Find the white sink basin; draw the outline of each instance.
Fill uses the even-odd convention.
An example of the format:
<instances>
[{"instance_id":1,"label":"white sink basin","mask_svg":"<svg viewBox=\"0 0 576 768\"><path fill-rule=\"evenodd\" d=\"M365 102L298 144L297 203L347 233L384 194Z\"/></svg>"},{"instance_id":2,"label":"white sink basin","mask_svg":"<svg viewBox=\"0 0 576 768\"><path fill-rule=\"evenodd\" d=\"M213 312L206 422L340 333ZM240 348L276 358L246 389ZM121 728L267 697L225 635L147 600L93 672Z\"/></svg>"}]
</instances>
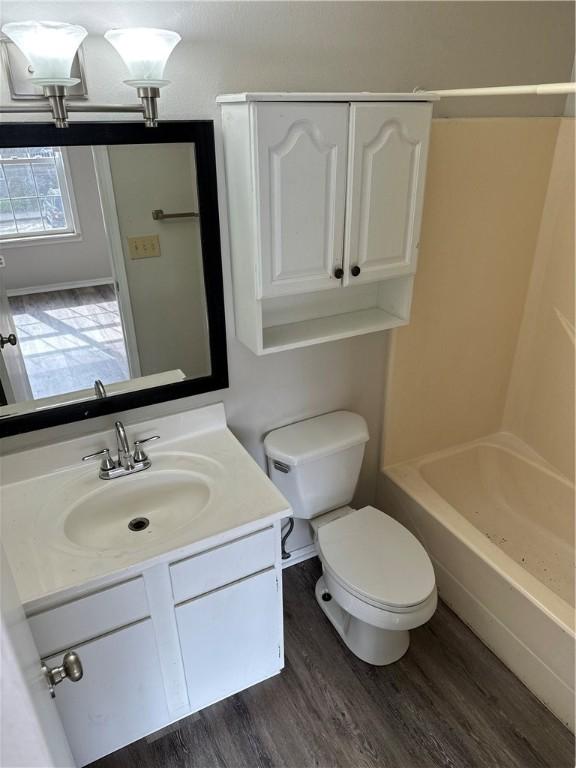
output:
<instances>
[{"instance_id":1,"label":"white sink basin","mask_svg":"<svg viewBox=\"0 0 576 768\"><path fill-rule=\"evenodd\" d=\"M66 548L77 547L95 552L109 554L149 548L170 537L205 514L214 498L222 472L221 464L208 458L192 454L175 453L155 455L151 469L110 480L99 480L96 467L77 475L54 493L40 513L40 523L42 527L50 526L46 533L53 545Z\"/></svg>"},{"instance_id":2,"label":"white sink basin","mask_svg":"<svg viewBox=\"0 0 576 768\"><path fill-rule=\"evenodd\" d=\"M69 509L64 524L64 533L69 540L81 546L96 550L139 548L190 523L202 514L210 498L210 487L204 480L189 472L178 470L161 470L151 474L148 470L138 475L106 481L106 485L82 498Z\"/></svg>"},{"instance_id":3,"label":"white sink basin","mask_svg":"<svg viewBox=\"0 0 576 768\"><path fill-rule=\"evenodd\" d=\"M227 427L221 403L151 419L129 429L131 442L141 436L160 434L163 440L152 444L149 454L153 465L148 470L106 481L98 478L98 463L83 464L79 457L116 442L112 430L2 456L0 495L0 534L12 567L22 602L34 611L47 596L58 594L73 597L79 587L89 584L95 589L105 585L113 574L135 574L166 559L173 561L227 542L234 531L234 538L247 535L290 514L289 505ZM149 525L141 530L129 531L128 524L137 517L148 517Z\"/></svg>"}]
</instances>

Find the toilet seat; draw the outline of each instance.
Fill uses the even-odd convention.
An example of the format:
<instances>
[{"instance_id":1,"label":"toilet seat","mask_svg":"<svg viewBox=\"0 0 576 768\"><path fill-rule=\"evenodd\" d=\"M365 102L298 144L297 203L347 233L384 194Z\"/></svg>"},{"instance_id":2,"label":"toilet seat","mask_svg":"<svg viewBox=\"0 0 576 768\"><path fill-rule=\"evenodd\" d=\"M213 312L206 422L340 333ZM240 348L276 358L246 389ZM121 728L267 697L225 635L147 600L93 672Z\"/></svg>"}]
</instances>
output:
<instances>
[{"instance_id":1,"label":"toilet seat","mask_svg":"<svg viewBox=\"0 0 576 768\"><path fill-rule=\"evenodd\" d=\"M395 613L414 612L435 594L435 576L431 561L421 544L405 527L389 516L371 506L367 506L323 525L318 530L318 549L325 570L342 588L361 600L375 607Z\"/></svg>"}]
</instances>

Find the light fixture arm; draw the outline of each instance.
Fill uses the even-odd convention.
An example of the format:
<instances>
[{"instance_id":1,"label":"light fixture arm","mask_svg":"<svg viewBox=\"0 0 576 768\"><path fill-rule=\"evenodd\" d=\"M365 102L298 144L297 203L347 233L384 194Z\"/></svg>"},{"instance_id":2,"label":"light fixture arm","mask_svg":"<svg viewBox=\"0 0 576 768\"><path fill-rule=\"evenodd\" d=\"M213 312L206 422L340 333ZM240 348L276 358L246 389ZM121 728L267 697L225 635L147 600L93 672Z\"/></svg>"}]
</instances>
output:
<instances>
[{"instance_id":1,"label":"light fixture arm","mask_svg":"<svg viewBox=\"0 0 576 768\"><path fill-rule=\"evenodd\" d=\"M58 85L43 85L43 91L44 95L48 101L56 127L63 128L68 127L68 116L66 100L67 92L66 86Z\"/></svg>"},{"instance_id":2,"label":"light fixture arm","mask_svg":"<svg viewBox=\"0 0 576 768\"><path fill-rule=\"evenodd\" d=\"M160 95L160 89L157 87L141 86L137 88L137 96L141 99L144 119L146 127L156 127L158 123L158 112L157 101Z\"/></svg>"},{"instance_id":3,"label":"light fixture arm","mask_svg":"<svg viewBox=\"0 0 576 768\"><path fill-rule=\"evenodd\" d=\"M68 126L68 113L134 113L143 115L146 127L158 127L158 111L157 100L160 94L159 89L154 87L143 87L136 89L142 104L92 104L67 102L66 86L44 86L43 91L48 103L39 105L0 105L0 113L51 113L57 128L64 128Z\"/></svg>"}]
</instances>

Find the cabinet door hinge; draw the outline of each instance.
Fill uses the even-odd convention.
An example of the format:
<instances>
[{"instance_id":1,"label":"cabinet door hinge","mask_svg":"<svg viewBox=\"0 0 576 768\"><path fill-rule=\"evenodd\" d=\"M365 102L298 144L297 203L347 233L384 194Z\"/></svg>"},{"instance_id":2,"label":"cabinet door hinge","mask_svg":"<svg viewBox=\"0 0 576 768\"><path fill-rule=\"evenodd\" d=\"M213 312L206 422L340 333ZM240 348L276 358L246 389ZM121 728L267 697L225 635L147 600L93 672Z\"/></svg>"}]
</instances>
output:
<instances>
[{"instance_id":1,"label":"cabinet door hinge","mask_svg":"<svg viewBox=\"0 0 576 768\"><path fill-rule=\"evenodd\" d=\"M278 648L278 656L280 660L281 657L281 648L279 643Z\"/></svg>"}]
</instances>

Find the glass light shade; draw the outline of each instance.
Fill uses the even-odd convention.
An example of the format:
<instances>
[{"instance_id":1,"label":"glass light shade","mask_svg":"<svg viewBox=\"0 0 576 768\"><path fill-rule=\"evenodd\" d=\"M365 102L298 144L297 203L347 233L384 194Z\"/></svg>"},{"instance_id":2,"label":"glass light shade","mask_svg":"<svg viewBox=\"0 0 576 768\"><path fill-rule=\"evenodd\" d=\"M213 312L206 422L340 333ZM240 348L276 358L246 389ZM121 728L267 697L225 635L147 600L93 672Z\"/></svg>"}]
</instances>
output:
<instances>
[{"instance_id":1,"label":"glass light shade","mask_svg":"<svg viewBox=\"0 0 576 768\"><path fill-rule=\"evenodd\" d=\"M80 81L70 77L72 63L80 45L87 35L87 31L83 27L66 23L43 21L28 21L4 24L1 31L16 44L30 63L34 71L33 83L40 85L72 85Z\"/></svg>"},{"instance_id":2,"label":"glass light shade","mask_svg":"<svg viewBox=\"0 0 576 768\"><path fill-rule=\"evenodd\" d=\"M130 78L124 82L135 87L161 87L169 82L163 79L164 69L171 52L181 39L178 33L168 30L140 27L142 28L132 28L109 30L104 36L119 53L128 69Z\"/></svg>"}]
</instances>

